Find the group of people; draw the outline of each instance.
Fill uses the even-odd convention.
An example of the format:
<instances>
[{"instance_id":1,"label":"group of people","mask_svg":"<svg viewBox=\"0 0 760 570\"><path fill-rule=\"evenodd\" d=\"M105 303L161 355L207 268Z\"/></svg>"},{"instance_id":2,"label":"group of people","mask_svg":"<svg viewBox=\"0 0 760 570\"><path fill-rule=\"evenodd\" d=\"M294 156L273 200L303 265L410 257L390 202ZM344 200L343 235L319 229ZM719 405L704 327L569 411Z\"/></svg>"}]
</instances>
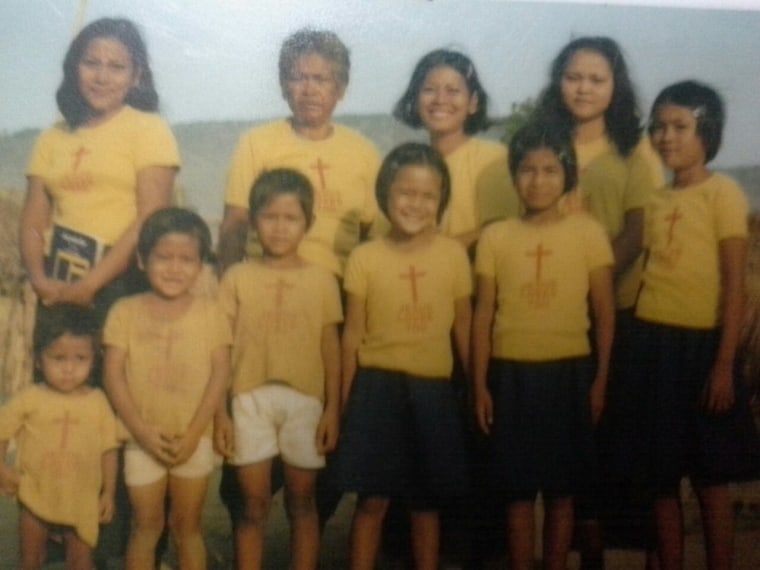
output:
<instances>
[{"instance_id":1,"label":"group of people","mask_svg":"<svg viewBox=\"0 0 760 570\"><path fill-rule=\"evenodd\" d=\"M99 526L118 516L117 489L125 484L131 509L125 568L152 569L165 525L175 541L180 569L206 567L201 515L216 451L226 462L222 493L232 516L236 567L261 569L272 492L282 478L291 533L293 569L317 568L321 528L335 503L333 491L358 493L350 534L349 565L354 570L375 568L390 502L397 502L410 512L412 560L417 569L440 567L441 514L452 504L499 505L512 570L534 567L534 503L539 492L544 499L543 561L545 569L565 569L574 527L587 530L587 569L602 563L599 524L612 497L634 497L653 516L650 567L679 570L684 563L679 481L689 475L701 502L709 568L732 567L733 517L727 483L760 476L760 446L737 369L747 241L748 203L736 183L706 167L719 149L725 114L719 93L697 80L665 87L653 103L646 138L623 55L614 40L602 37L575 38L556 56L534 114L506 146L474 136L489 126L488 98L472 61L462 53L441 48L421 58L392 114L404 124L428 131L429 143L403 142L381 160L371 141L332 120L349 82L349 51L333 32L304 29L286 38L279 56L280 85L292 116L257 127L242 137L230 165L216 257L220 280L216 296L197 293L199 276L213 256L210 231L198 214L169 205L180 156L170 130L156 114L158 103L145 46L131 21L106 18L88 24L69 46L57 100L64 120L41 134L31 158L19 239L24 267L39 300L34 337L35 381L0 409L0 456L14 437L18 445L18 468L0 464L0 492L19 497L21 567L41 568L51 534L63 539L68 567L89 570L94 563Z\"/></svg>"}]
</instances>

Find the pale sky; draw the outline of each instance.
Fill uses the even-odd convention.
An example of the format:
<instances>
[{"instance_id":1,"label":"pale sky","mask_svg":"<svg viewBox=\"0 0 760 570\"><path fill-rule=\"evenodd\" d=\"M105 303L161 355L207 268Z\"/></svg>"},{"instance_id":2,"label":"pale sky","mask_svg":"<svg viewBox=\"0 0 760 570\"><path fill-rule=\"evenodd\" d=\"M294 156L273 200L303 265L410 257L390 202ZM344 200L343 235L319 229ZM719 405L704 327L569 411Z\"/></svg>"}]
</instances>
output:
<instances>
[{"instance_id":1,"label":"pale sky","mask_svg":"<svg viewBox=\"0 0 760 570\"><path fill-rule=\"evenodd\" d=\"M493 116L508 114L511 104L536 95L546 83L550 61L567 41L580 35L609 35L619 41L628 59L644 115L657 92L665 85L684 78L698 78L718 88L726 99L729 118L724 147L715 164L730 167L760 162L760 0L664 0L623 0L624 6L601 0L583 2L525 2L488 0L161 0L88 0L84 21L104 16L127 16L139 24L147 41L164 114L171 123L205 120L270 118L288 113L277 84L277 55L283 39L298 28L308 26L335 30L350 48L352 59L351 84L337 113L388 113L402 92L416 61L429 50L447 46L462 50L473 58L491 99ZM25 128L42 128L57 119L54 94L60 81L62 58L76 26L80 0L2 0L0 7L0 80L4 103L0 109L0 130L9 133Z\"/></svg>"}]
</instances>

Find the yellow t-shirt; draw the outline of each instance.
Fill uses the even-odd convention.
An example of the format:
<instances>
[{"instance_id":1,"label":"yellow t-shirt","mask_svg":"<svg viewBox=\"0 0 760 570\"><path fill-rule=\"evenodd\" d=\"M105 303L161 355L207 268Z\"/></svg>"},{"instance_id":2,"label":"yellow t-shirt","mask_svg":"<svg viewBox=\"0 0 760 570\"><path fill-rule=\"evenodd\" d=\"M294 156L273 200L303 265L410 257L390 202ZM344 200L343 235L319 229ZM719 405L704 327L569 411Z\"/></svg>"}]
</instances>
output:
<instances>
[{"instance_id":1,"label":"yellow t-shirt","mask_svg":"<svg viewBox=\"0 0 760 570\"><path fill-rule=\"evenodd\" d=\"M108 245L115 243L135 219L137 211L135 187L139 170L152 166L178 167L180 163L177 144L167 124L156 114L143 112L125 105L118 113L106 122L94 127L81 127L71 131L62 122L44 131L37 140L26 174L42 178L53 203L53 222L93 237Z\"/></svg>"},{"instance_id":2,"label":"yellow t-shirt","mask_svg":"<svg viewBox=\"0 0 760 570\"><path fill-rule=\"evenodd\" d=\"M494 170L494 165L506 163L506 146L495 142L471 137L467 142L445 157L451 180L451 199L440 223L441 233L453 237L476 230L479 226L477 210L479 188L487 183L494 194L507 194L509 185L508 178L498 177L498 170Z\"/></svg>"},{"instance_id":3,"label":"yellow t-shirt","mask_svg":"<svg viewBox=\"0 0 760 570\"><path fill-rule=\"evenodd\" d=\"M478 244L475 267L477 275L496 280L497 304L492 334L492 356L496 358L526 361L546 361L590 354L588 309L589 275L595 269L613 264L611 246L601 225L586 214L570 214L554 224L536 225L516 218L494 223L485 229Z\"/></svg>"},{"instance_id":4,"label":"yellow t-shirt","mask_svg":"<svg viewBox=\"0 0 760 570\"><path fill-rule=\"evenodd\" d=\"M657 191L645 211L645 246L649 252L636 313L641 319L671 325L704 329L713 328L720 322L720 278L719 241L729 238L747 238L748 202L740 187L731 178L713 173L706 181L684 188L664 187Z\"/></svg>"},{"instance_id":5,"label":"yellow t-shirt","mask_svg":"<svg viewBox=\"0 0 760 570\"><path fill-rule=\"evenodd\" d=\"M579 168L579 187L576 199L580 198L583 208L604 226L610 239L614 240L622 231L627 211L643 208L652 192L664 183L662 166L647 137L643 137L638 145L628 157L622 157L609 139L603 137L589 144L575 144ZM628 309L634 306L640 285L642 260L641 258L616 279L616 304L619 309Z\"/></svg>"},{"instance_id":6,"label":"yellow t-shirt","mask_svg":"<svg viewBox=\"0 0 760 570\"><path fill-rule=\"evenodd\" d=\"M359 243L361 225L370 226L375 219L377 211L374 189L375 180L379 167L379 156L373 144L357 133L341 125L334 124L332 136L319 142L298 137L287 120L280 120L256 128L243 135L234 154L228 175L225 202L230 205L248 209L251 186L261 173L277 168L293 168L310 178L315 194L314 221L300 247L299 252L304 258L341 276L348 253ZM249 253L255 257L261 249L249 247Z\"/></svg>"},{"instance_id":7,"label":"yellow t-shirt","mask_svg":"<svg viewBox=\"0 0 760 570\"><path fill-rule=\"evenodd\" d=\"M93 388L82 394L63 394L44 385L36 384L28 387L0 409L0 441L16 437L18 445L17 463L20 476L18 499L29 510L46 522L74 527L79 537L92 548L96 545L99 531L99 499L102 486L102 454L117 447L115 420L107 399L100 390Z\"/></svg>"},{"instance_id":8,"label":"yellow t-shirt","mask_svg":"<svg viewBox=\"0 0 760 570\"><path fill-rule=\"evenodd\" d=\"M104 345L117 347L127 352L125 373L131 395L142 418L146 423L159 427L167 434L183 435L195 415L211 375L212 354L217 348L231 344L231 335L228 324L216 302L204 297L196 297L184 315L174 320L157 319L148 308L145 295L136 295L118 301L109 312L104 330ZM205 432L210 435L210 423Z\"/></svg>"},{"instance_id":9,"label":"yellow t-shirt","mask_svg":"<svg viewBox=\"0 0 760 570\"><path fill-rule=\"evenodd\" d=\"M234 265L224 274L219 291L220 303L231 324L234 337L232 355L232 393L237 394L249 391L267 382L282 382L303 393L324 400L324 365L321 348L323 326L342 322L342 310L338 285L334 276L323 268L309 264L294 269L276 269L252 260Z\"/></svg>"},{"instance_id":10,"label":"yellow t-shirt","mask_svg":"<svg viewBox=\"0 0 760 570\"><path fill-rule=\"evenodd\" d=\"M653 191L662 185L664 181L661 164L648 139L644 137L628 157L622 157L606 136L589 143L575 145L579 171L578 190L567 195L563 200L563 206L567 212L587 211L604 226L610 240L614 240L623 229L625 214L631 210L642 208ZM510 177L508 193L497 196L487 190L480 199L479 216L482 224L499 219L519 216L521 207L515 208L512 201L505 198L517 195ZM627 309L634 305L640 282L641 259L618 278L616 286L616 304L619 309ZM504 172L508 172L505 159Z\"/></svg>"},{"instance_id":11,"label":"yellow t-shirt","mask_svg":"<svg viewBox=\"0 0 760 570\"><path fill-rule=\"evenodd\" d=\"M360 366L392 370L429 378L449 378L452 370L451 332L454 320L454 301L471 296L472 288L470 266L464 249L458 242L443 236L436 236L427 248L412 252L401 252L382 238L363 244L350 255L345 278L345 289L350 293L366 300L366 334L359 347L358 358Z\"/></svg>"}]
</instances>

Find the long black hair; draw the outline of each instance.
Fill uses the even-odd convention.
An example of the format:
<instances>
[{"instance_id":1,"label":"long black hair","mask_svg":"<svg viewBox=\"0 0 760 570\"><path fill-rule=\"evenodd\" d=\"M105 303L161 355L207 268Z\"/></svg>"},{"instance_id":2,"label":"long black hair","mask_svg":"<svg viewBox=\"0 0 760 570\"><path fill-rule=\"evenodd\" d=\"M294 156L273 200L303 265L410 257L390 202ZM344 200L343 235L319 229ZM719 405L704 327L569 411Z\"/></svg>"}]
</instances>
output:
<instances>
[{"instance_id":1,"label":"long black hair","mask_svg":"<svg viewBox=\"0 0 760 570\"><path fill-rule=\"evenodd\" d=\"M554 59L550 69L550 82L540 96L536 111L537 115L547 117L551 120L559 120L572 129L575 125L575 120L565 104L562 94L562 80L566 69L575 54L581 51L590 51L601 55L609 64L613 77L613 92L611 102L605 113L605 124L608 135L621 155L628 156L640 141L642 129L640 113L634 89L622 51L616 41L608 37L595 36L577 38L566 45Z\"/></svg>"},{"instance_id":2,"label":"long black hair","mask_svg":"<svg viewBox=\"0 0 760 570\"><path fill-rule=\"evenodd\" d=\"M137 85L130 89L124 103L144 111L157 111L159 99L155 89L146 46L136 25L128 19L120 18L102 18L92 22L83 28L70 44L63 63L63 80L56 94L56 100L60 111L70 128L76 128L87 122L93 112L79 90L79 64L84 53L91 42L99 38L115 39L125 46L130 55L135 72L139 80Z\"/></svg>"}]
</instances>

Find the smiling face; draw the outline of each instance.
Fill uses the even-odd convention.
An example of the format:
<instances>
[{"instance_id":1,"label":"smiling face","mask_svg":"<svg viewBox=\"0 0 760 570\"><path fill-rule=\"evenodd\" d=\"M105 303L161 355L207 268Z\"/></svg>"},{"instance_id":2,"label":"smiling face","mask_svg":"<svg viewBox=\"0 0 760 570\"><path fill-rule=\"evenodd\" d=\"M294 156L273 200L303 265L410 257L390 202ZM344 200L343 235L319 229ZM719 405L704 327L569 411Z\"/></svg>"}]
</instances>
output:
<instances>
[{"instance_id":1,"label":"smiling face","mask_svg":"<svg viewBox=\"0 0 760 570\"><path fill-rule=\"evenodd\" d=\"M564 191L565 183L565 178L563 166L554 151L548 148L541 148L528 152L518 166L515 175L515 185L518 195L523 203L529 216L533 217L542 216L550 216L557 213L559 201Z\"/></svg>"},{"instance_id":2,"label":"smiling face","mask_svg":"<svg viewBox=\"0 0 760 570\"><path fill-rule=\"evenodd\" d=\"M387 210L393 233L396 237L407 239L424 234L435 229L437 224L437 218L441 201L441 191L443 180L439 172L427 166L419 165L408 165L399 169L390 185L389 189Z\"/></svg>"},{"instance_id":3,"label":"smiling face","mask_svg":"<svg viewBox=\"0 0 760 570\"><path fill-rule=\"evenodd\" d=\"M604 119L605 114L611 103L614 90L613 72L606 58L598 52L589 50L579 50L569 60L562 75L561 88L563 102L576 121L581 123Z\"/></svg>"},{"instance_id":4,"label":"smiling face","mask_svg":"<svg viewBox=\"0 0 760 570\"><path fill-rule=\"evenodd\" d=\"M139 73L126 46L116 39L107 37L99 37L90 41L83 53L78 65L78 86L81 94L98 122L108 119L122 108L130 90L139 84Z\"/></svg>"},{"instance_id":5,"label":"smiling face","mask_svg":"<svg viewBox=\"0 0 760 570\"><path fill-rule=\"evenodd\" d=\"M706 168L706 152L704 143L698 132L698 123L693 108L666 103L658 106L653 118L652 126L650 130L652 143L666 167L677 173L700 172Z\"/></svg>"},{"instance_id":6,"label":"smiling face","mask_svg":"<svg viewBox=\"0 0 760 570\"><path fill-rule=\"evenodd\" d=\"M464 77L452 67L446 66L441 66L433 69L428 73L421 86L417 101L419 115L424 127L433 135L464 134L464 125L469 116L477 111L478 103L477 95L470 93Z\"/></svg>"},{"instance_id":7,"label":"smiling face","mask_svg":"<svg viewBox=\"0 0 760 570\"><path fill-rule=\"evenodd\" d=\"M47 385L56 391L66 394L74 393L84 388L89 380L95 357L93 339L89 336L78 336L66 333L53 340L41 353L38 359L37 364Z\"/></svg>"},{"instance_id":8,"label":"smiling face","mask_svg":"<svg viewBox=\"0 0 760 570\"><path fill-rule=\"evenodd\" d=\"M305 235L308 228L308 221L302 205L297 195L293 193L283 193L273 195L269 202L259 211L255 215L253 219L256 230L266 258L286 262L297 260L299 244Z\"/></svg>"},{"instance_id":9,"label":"smiling face","mask_svg":"<svg viewBox=\"0 0 760 570\"><path fill-rule=\"evenodd\" d=\"M335 108L344 95L345 87L336 80L334 66L331 62L320 55L315 53L308 53L298 58L293 65L282 86L283 94L293 114L294 123L296 127L302 126L313 129L329 125Z\"/></svg>"},{"instance_id":10,"label":"smiling face","mask_svg":"<svg viewBox=\"0 0 760 570\"><path fill-rule=\"evenodd\" d=\"M168 233L159 238L146 260L141 260L141 266L145 272L153 292L164 299L171 300L178 299L190 294L191 289L202 269L202 261L200 253L200 244L197 237L183 233Z\"/></svg>"}]
</instances>

